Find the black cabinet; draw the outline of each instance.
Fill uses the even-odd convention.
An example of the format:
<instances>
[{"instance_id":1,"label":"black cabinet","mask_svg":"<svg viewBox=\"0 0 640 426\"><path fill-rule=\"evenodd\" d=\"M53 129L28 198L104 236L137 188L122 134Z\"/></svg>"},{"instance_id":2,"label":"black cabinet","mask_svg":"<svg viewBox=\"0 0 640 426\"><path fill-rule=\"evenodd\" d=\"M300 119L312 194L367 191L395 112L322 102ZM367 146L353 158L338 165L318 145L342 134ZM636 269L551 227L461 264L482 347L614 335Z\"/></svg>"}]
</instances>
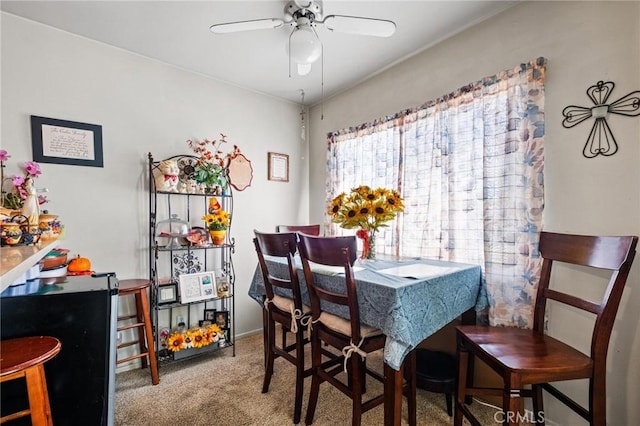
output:
<instances>
[{"instance_id":1,"label":"black cabinet","mask_svg":"<svg viewBox=\"0 0 640 426\"><path fill-rule=\"evenodd\" d=\"M0 297L1 307L1 340L20 337L46 335L58 338L62 345L60 353L45 364L45 370L53 421L56 426L99 425L113 425L115 378L115 344L117 309L117 279L113 276L99 277L80 276L67 278L65 283L49 285L40 284L38 279L25 285L7 288ZM21 406L25 408L27 404L26 385L23 379L3 383L0 389L3 415ZM23 418L25 423L14 422L16 424L30 424L29 418Z\"/></svg>"}]
</instances>

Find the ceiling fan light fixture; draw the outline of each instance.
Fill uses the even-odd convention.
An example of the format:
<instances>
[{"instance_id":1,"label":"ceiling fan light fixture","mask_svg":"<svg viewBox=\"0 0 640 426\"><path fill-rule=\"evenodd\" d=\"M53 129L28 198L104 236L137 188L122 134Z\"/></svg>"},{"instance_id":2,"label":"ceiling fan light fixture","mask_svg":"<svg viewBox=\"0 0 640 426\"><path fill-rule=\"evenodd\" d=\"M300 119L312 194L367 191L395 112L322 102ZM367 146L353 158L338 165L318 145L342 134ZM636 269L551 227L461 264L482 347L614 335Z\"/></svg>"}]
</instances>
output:
<instances>
[{"instance_id":1,"label":"ceiling fan light fixture","mask_svg":"<svg viewBox=\"0 0 640 426\"><path fill-rule=\"evenodd\" d=\"M304 64L298 63L297 66L297 74L300 76L305 76L309 74L311 70L312 66L311 64Z\"/></svg>"},{"instance_id":2,"label":"ceiling fan light fixture","mask_svg":"<svg viewBox=\"0 0 640 426\"><path fill-rule=\"evenodd\" d=\"M311 26L307 23L299 23L298 27L292 32L289 39L291 60L298 64L310 64L318 60L322 53L322 46L320 41Z\"/></svg>"}]
</instances>

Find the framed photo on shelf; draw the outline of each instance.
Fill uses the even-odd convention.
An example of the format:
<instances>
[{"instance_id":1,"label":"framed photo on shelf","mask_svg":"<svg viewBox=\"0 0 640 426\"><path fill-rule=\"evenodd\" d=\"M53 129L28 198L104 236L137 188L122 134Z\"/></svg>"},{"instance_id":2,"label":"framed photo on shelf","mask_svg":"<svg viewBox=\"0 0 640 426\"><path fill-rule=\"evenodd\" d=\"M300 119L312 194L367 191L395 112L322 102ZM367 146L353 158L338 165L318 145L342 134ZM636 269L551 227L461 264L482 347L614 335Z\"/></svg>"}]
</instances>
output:
<instances>
[{"instance_id":1,"label":"framed photo on shelf","mask_svg":"<svg viewBox=\"0 0 640 426\"><path fill-rule=\"evenodd\" d=\"M215 316L216 310L214 309L204 309L204 320L206 321L210 321L212 324L215 319Z\"/></svg>"},{"instance_id":2,"label":"framed photo on shelf","mask_svg":"<svg viewBox=\"0 0 640 426\"><path fill-rule=\"evenodd\" d=\"M213 272L209 271L210 272L193 273L189 274L181 274L179 277L180 303L185 303L196 302L209 299L217 296L215 276Z\"/></svg>"},{"instance_id":3,"label":"framed photo on shelf","mask_svg":"<svg viewBox=\"0 0 640 426\"><path fill-rule=\"evenodd\" d=\"M166 304L175 303L178 301L178 288L177 283L173 282L169 282L167 283L159 284L158 289L158 305L162 305Z\"/></svg>"},{"instance_id":4,"label":"framed photo on shelf","mask_svg":"<svg viewBox=\"0 0 640 426\"><path fill-rule=\"evenodd\" d=\"M31 115L31 125L33 160L40 163L49 163L82 166L103 167L102 125L98 125L36 116Z\"/></svg>"},{"instance_id":5,"label":"framed photo on shelf","mask_svg":"<svg viewBox=\"0 0 640 426\"><path fill-rule=\"evenodd\" d=\"M215 316L215 323L222 329L229 328L229 311L216 311Z\"/></svg>"},{"instance_id":6,"label":"framed photo on shelf","mask_svg":"<svg viewBox=\"0 0 640 426\"><path fill-rule=\"evenodd\" d=\"M289 182L289 156L286 154L276 153L272 152L268 152L268 179L275 181Z\"/></svg>"},{"instance_id":7,"label":"framed photo on shelf","mask_svg":"<svg viewBox=\"0 0 640 426\"><path fill-rule=\"evenodd\" d=\"M206 327L212 324L212 321L208 320L199 320L199 327Z\"/></svg>"},{"instance_id":8,"label":"framed photo on shelf","mask_svg":"<svg viewBox=\"0 0 640 426\"><path fill-rule=\"evenodd\" d=\"M230 328L225 328L223 329L222 329L224 337L224 340L220 342L220 345L221 347L229 345L231 343L230 336Z\"/></svg>"}]
</instances>

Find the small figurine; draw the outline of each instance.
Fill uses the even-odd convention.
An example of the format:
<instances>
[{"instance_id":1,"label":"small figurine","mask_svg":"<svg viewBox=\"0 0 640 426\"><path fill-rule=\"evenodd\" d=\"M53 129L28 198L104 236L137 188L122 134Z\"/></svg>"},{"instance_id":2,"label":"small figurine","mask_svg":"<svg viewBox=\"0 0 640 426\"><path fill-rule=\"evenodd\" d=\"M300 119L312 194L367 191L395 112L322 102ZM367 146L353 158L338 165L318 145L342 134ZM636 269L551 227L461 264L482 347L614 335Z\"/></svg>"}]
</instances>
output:
<instances>
[{"instance_id":1,"label":"small figurine","mask_svg":"<svg viewBox=\"0 0 640 426\"><path fill-rule=\"evenodd\" d=\"M178 179L179 169L177 162L174 160L164 160L159 163L158 168L159 172L155 179L156 189L160 191L173 192L178 192L177 188L179 183Z\"/></svg>"},{"instance_id":2,"label":"small figurine","mask_svg":"<svg viewBox=\"0 0 640 426\"><path fill-rule=\"evenodd\" d=\"M214 214L216 211L221 209L221 206L217 199L214 197L210 198L209 197L209 202L208 213L210 214Z\"/></svg>"},{"instance_id":3,"label":"small figurine","mask_svg":"<svg viewBox=\"0 0 640 426\"><path fill-rule=\"evenodd\" d=\"M33 226L35 230L39 224L39 215L40 215L38 198L32 177L28 177L24 180L23 187L27 195L21 210L21 214L26 217L30 226L30 232Z\"/></svg>"}]
</instances>

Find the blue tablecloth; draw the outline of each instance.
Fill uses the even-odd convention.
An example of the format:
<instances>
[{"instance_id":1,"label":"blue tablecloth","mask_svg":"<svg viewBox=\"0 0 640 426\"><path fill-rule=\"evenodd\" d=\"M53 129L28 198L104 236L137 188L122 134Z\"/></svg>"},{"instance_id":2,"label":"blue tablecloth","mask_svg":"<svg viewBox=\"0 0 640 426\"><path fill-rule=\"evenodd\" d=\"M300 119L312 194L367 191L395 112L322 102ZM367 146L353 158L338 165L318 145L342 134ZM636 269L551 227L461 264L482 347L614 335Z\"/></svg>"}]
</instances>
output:
<instances>
[{"instance_id":1,"label":"blue tablecloth","mask_svg":"<svg viewBox=\"0 0 640 426\"><path fill-rule=\"evenodd\" d=\"M380 329L387 337L384 353L385 362L395 370L399 370L405 356L422 341L474 306L478 311L484 309L488 304L480 266L467 264L420 259L407 259L399 261L388 261L382 260L358 262L354 265L361 322ZM344 288L344 275L326 270L315 270L314 275L318 285L329 288ZM414 264L427 265L430 273L414 278L392 275L383 271L393 267L405 266ZM265 293L262 272L257 266L248 294L262 305ZM271 273L275 276L287 277L287 267L283 260L267 258ZM300 260L296 257L303 302L308 304L308 295ZM348 310L331 307L323 307L332 313L348 318Z\"/></svg>"}]
</instances>

